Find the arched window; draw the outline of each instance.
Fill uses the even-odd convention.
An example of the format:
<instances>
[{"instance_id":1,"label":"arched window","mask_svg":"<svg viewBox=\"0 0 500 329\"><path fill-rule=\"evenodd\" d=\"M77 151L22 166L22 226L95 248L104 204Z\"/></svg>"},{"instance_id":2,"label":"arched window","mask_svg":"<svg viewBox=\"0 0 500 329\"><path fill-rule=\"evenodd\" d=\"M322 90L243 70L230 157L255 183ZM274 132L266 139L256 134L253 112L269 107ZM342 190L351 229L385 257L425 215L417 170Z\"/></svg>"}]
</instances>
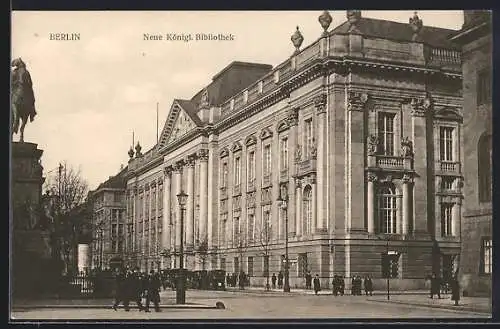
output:
<instances>
[{"instance_id":1,"label":"arched window","mask_svg":"<svg viewBox=\"0 0 500 329\"><path fill-rule=\"evenodd\" d=\"M379 228L381 233L392 234L396 233L397 227L396 219L397 209L397 198L394 186L388 185L382 185L379 190Z\"/></svg>"},{"instance_id":2,"label":"arched window","mask_svg":"<svg viewBox=\"0 0 500 329\"><path fill-rule=\"evenodd\" d=\"M310 187L309 185L305 187L304 192L303 199L304 205L303 209L304 213L303 219L304 217L303 228L303 234L306 235L311 233L312 219L313 216L312 193L311 185Z\"/></svg>"},{"instance_id":3,"label":"arched window","mask_svg":"<svg viewBox=\"0 0 500 329\"><path fill-rule=\"evenodd\" d=\"M492 194L492 142L490 134L483 134L479 140L478 145L478 179L479 202L491 202Z\"/></svg>"}]
</instances>

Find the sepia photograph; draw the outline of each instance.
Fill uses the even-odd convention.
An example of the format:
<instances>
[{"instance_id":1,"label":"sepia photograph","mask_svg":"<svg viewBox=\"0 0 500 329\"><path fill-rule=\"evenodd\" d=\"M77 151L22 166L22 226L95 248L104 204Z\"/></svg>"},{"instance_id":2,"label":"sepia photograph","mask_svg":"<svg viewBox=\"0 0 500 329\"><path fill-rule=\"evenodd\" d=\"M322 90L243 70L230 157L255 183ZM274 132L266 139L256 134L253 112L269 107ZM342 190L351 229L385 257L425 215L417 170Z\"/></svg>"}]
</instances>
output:
<instances>
[{"instance_id":1,"label":"sepia photograph","mask_svg":"<svg viewBox=\"0 0 500 329\"><path fill-rule=\"evenodd\" d=\"M409 321L418 319L471 320L488 321L492 316L492 11L484 10L412 10L220 11L11 11L11 84L9 313L11 322L162 320L169 323L187 320L206 321L282 320L288 322L355 320Z\"/></svg>"}]
</instances>

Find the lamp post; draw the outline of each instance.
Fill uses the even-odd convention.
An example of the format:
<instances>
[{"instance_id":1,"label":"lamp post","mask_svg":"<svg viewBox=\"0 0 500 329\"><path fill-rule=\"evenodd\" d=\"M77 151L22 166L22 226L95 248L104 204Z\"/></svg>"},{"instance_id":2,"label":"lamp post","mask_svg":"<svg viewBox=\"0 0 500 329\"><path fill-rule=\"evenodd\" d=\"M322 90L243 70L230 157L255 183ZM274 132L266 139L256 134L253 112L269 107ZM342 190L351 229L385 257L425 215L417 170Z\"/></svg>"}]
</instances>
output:
<instances>
[{"instance_id":1,"label":"lamp post","mask_svg":"<svg viewBox=\"0 0 500 329\"><path fill-rule=\"evenodd\" d=\"M188 195L182 190L177 196L179 205L181 210L180 219L180 251L179 266L178 283L176 286L176 304L185 304L185 284L184 261L183 257L184 249L183 242L184 230L184 209L187 201Z\"/></svg>"},{"instance_id":2,"label":"lamp post","mask_svg":"<svg viewBox=\"0 0 500 329\"><path fill-rule=\"evenodd\" d=\"M284 280L283 291L286 292L290 292L289 277L289 265L288 244L288 214L287 216L288 196L284 193L282 193L286 195L280 195L278 201L281 202L281 208L282 208L284 212L285 222L285 267Z\"/></svg>"},{"instance_id":3,"label":"lamp post","mask_svg":"<svg viewBox=\"0 0 500 329\"><path fill-rule=\"evenodd\" d=\"M386 253L385 253L388 264L387 273L386 283L387 289L387 300L390 300L390 273L391 269L390 264L391 266L391 261L389 257L389 245L390 235L386 235L385 237L386 243ZM379 239L383 239L381 238L379 237Z\"/></svg>"}]
</instances>

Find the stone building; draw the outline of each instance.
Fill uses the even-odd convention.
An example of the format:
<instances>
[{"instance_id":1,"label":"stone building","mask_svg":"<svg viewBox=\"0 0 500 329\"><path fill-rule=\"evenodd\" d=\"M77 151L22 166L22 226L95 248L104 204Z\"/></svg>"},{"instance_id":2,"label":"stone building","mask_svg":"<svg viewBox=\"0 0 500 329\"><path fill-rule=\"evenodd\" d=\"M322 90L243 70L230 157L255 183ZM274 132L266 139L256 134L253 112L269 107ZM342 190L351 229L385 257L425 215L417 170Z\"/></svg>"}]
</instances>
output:
<instances>
[{"instance_id":1,"label":"stone building","mask_svg":"<svg viewBox=\"0 0 500 329\"><path fill-rule=\"evenodd\" d=\"M229 65L213 78L211 83L189 100L174 100L158 143L145 154L131 150L127 176L127 212L132 231L130 242L138 263L145 269L159 262L162 267L178 267L181 224L181 213L176 196L181 190L189 195L184 215L185 264L191 269L224 269L228 272L246 271L254 285L263 285L266 275L284 270L285 236L289 237L290 282L292 287L303 286L305 273L319 274L326 288L334 274L344 275L349 284L351 275L372 275L376 286L385 285L384 274L393 277L391 285L394 289L423 287L427 275L434 271L446 276L450 274L460 250L460 222L463 174L461 80L460 50L448 40L452 30L424 26L416 14L407 24L361 17L361 11L347 11L347 21L330 31L331 15L324 11L318 19L325 32L309 46L301 48L303 38L298 27L291 39L295 50L278 66L236 62ZM287 199L286 209L277 201L281 196Z\"/></svg>"},{"instance_id":2,"label":"stone building","mask_svg":"<svg viewBox=\"0 0 500 329\"><path fill-rule=\"evenodd\" d=\"M464 191L465 196L462 217L462 250L460 262L460 282L465 295L484 295L491 294L492 253L492 123L492 33L491 12L487 11L468 10L464 12L464 24L462 28L451 40L462 46L463 98L464 133L467 137L464 141L464 168L465 172Z\"/></svg>"},{"instance_id":3,"label":"stone building","mask_svg":"<svg viewBox=\"0 0 500 329\"><path fill-rule=\"evenodd\" d=\"M91 267L105 269L113 267L113 263L118 265L126 262L126 250L125 246L126 234L126 214L125 193L126 181L125 179L126 167L116 175L109 177L109 179L101 184L93 191L89 193L89 201L92 205L92 242L90 247L91 255Z\"/></svg>"}]
</instances>

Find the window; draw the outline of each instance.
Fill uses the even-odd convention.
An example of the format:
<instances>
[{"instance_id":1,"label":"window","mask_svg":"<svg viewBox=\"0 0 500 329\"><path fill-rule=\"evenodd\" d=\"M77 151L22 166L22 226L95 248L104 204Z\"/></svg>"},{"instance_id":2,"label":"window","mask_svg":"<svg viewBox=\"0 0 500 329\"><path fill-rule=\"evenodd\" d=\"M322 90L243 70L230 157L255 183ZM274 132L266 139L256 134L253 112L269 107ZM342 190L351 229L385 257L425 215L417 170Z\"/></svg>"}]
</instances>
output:
<instances>
[{"instance_id":1,"label":"window","mask_svg":"<svg viewBox=\"0 0 500 329\"><path fill-rule=\"evenodd\" d=\"M221 258L221 264L220 269L225 271L226 269L226 260L225 258Z\"/></svg>"},{"instance_id":2,"label":"window","mask_svg":"<svg viewBox=\"0 0 500 329\"><path fill-rule=\"evenodd\" d=\"M453 188L453 183L455 179L454 177L450 177L445 176L441 177L441 189L444 190L452 190Z\"/></svg>"},{"instance_id":3,"label":"window","mask_svg":"<svg viewBox=\"0 0 500 329\"><path fill-rule=\"evenodd\" d=\"M453 132L454 128L452 127L440 127L440 160L443 161L453 161Z\"/></svg>"},{"instance_id":4,"label":"window","mask_svg":"<svg viewBox=\"0 0 500 329\"><path fill-rule=\"evenodd\" d=\"M490 70L485 69L478 72L477 81L477 104L479 105L486 104L491 102L491 74Z\"/></svg>"},{"instance_id":5,"label":"window","mask_svg":"<svg viewBox=\"0 0 500 329\"><path fill-rule=\"evenodd\" d=\"M265 176L270 175L272 166L271 160L272 162L271 155L271 144L270 146L269 144L264 147L264 174Z\"/></svg>"},{"instance_id":6,"label":"window","mask_svg":"<svg viewBox=\"0 0 500 329\"><path fill-rule=\"evenodd\" d=\"M254 266L253 261L253 257L248 257L247 262L247 272L248 276L253 276L253 270Z\"/></svg>"},{"instance_id":7,"label":"window","mask_svg":"<svg viewBox=\"0 0 500 329\"><path fill-rule=\"evenodd\" d=\"M280 264L280 271L282 271L282 273L285 269L286 261L286 255L281 255L280 260L281 261Z\"/></svg>"},{"instance_id":8,"label":"window","mask_svg":"<svg viewBox=\"0 0 500 329\"><path fill-rule=\"evenodd\" d=\"M479 202L491 202L492 196L492 154L491 135L483 135L480 139L478 145L478 178L479 186L478 190L479 194Z\"/></svg>"},{"instance_id":9,"label":"window","mask_svg":"<svg viewBox=\"0 0 500 329\"><path fill-rule=\"evenodd\" d=\"M112 252L117 252L117 242L116 240L112 240Z\"/></svg>"},{"instance_id":10,"label":"window","mask_svg":"<svg viewBox=\"0 0 500 329\"><path fill-rule=\"evenodd\" d=\"M241 172L240 157L235 157L234 162L234 185L240 185Z\"/></svg>"},{"instance_id":11,"label":"window","mask_svg":"<svg viewBox=\"0 0 500 329\"><path fill-rule=\"evenodd\" d=\"M116 237L117 233L117 226L116 224L112 224L112 231L111 233L112 237Z\"/></svg>"},{"instance_id":12,"label":"window","mask_svg":"<svg viewBox=\"0 0 500 329\"><path fill-rule=\"evenodd\" d=\"M387 234L392 234L396 233L397 229L396 216L397 211L397 207L396 202L397 198L394 187L390 186L381 186L379 193L379 216L380 232Z\"/></svg>"},{"instance_id":13,"label":"window","mask_svg":"<svg viewBox=\"0 0 500 329\"><path fill-rule=\"evenodd\" d=\"M452 216L453 204L450 204L445 203L441 204L441 232L442 236L452 236Z\"/></svg>"},{"instance_id":14,"label":"window","mask_svg":"<svg viewBox=\"0 0 500 329\"><path fill-rule=\"evenodd\" d=\"M161 188L159 188L158 195L158 201L159 199L158 206L158 215L161 215L160 209L161 211L163 208L163 189Z\"/></svg>"},{"instance_id":15,"label":"window","mask_svg":"<svg viewBox=\"0 0 500 329\"><path fill-rule=\"evenodd\" d=\"M483 238L482 241L481 250L480 269L480 273L483 274L491 274L492 272L492 242L491 238Z\"/></svg>"},{"instance_id":16,"label":"window","mask_svg":"<svg viewBox=\"0 0 500 329\"><path fill-rule=\"evenodd\" d=\"M239 232L240 234L239 227L239 217L234 217L233 228L233 240L235 245L237 245L239 241Z\"/></svg>"},{"instance_id":17,"label":"window","mask_svg":"<svg viewBox=\"0 0 500 329\"><path fill-rule=\"evenodd\" d=\"M222 165L221 185L221 187L227 187L228 171L228 166L226 162L225 161Z\"/></svg>"},{"instance_id":18,"label":"window","mask_svg":"<svg viewBox=\"0 0 500 329\"><path fill-rule=\"evenodd\" d=\"M302 278L305 277L306 273L307 273L308 265L307 253L301 253L299 254L298 255L298 277Z\"/></svg>"},{"instance_id":19,"label":"window","mask_svg":"<svg viewBox=\"0 0 500 329\"><path fill-rule=\"evenodd\" d=\"M389 253L383 253L382 256L382 277L385 278L398 278L399 276L399 262L400 254L396 252L393 252L389 251Z\"/></svg>"},{"instance_id":20,"label":"window","mask_svg":"<svg viewBox=\"0 0 500 329\"><path fill-rule=\"evenodd\" d=\"M253 242L254 238L254 216L253 214L249 214L248 217L248 236L247 238L249 242Z\"/></svg>"},{"instance_id":21,"label":"window","mask_svg":"<svg viewBox=\"0 0 500 329\"><path fill-rule=\"evenodd\" d=\"M394 155L394 121L395 115L390 113L380 113L379 116L378 126L379 144L380 150L379 150L382 154L391 156Z\"/></svg>"},{"instance_id":22,"label":"window","mask_svg":"<svg viewBox=\"0 0 500 329\"><path fill-rule=\"evenodd\" d=\"M121 199L121 194L117 192L116 192L113 194L114 198L114 202L121 202L122 198Z\"/></svg>"},{"instance_id":23,"label":"window","mask_svg":"<svg viewBox=\"0 0 500 329\"><path fill-rule=\"evenodd\" d=\"M311 153L313 145L313 133L312 118L305 120L305 124L304 129L305 129L304 138L305 138L304 143L304 151L306 159L308 159L311 157Z\"/></svg>"},{"instance_id":24,"label":"window","mask_svg":"<svg viewBox=\"0 0 500 329\"><path fill-rule=\"evenodd\" d=\"M239 263L239 259L238 257L234 257L233 262L234 269L234 273L239 273L240 271Z\"/></svg>"},{"instance_id":25,"label":"window","mask_svg":"<svg viewBox=\"0 0 500 329\"><path fill-rule=\"evenodd\" d=\"M268 277L269 275L269 255L265 255L264 257L263 255L263 275L264 277Z\"/></svg>"},{"instance_id":26,"label":"window","mask_svg":"<svg viewBox=\"0 0 500 329\"><path fill-rule=\"evenodd\" d=\"M270 213L269 211L265 211L263 212L261 230L261 234L259 238L260 239L262 243L267 244L271 239L271 224Z\"/></svg>"},{"instance_id":27,"label":"window","mask_svg":"<svg viewBox=\"0 0 500 329\"><path fill-rule=\"evenodd\" d=\"M304 190L304 205L303 210L304 208L304 214L303 219L304 217L303 228L303 234L305 235L310 234L312 229L313 213L313 209L312 190L311 186L308 185Z\"/></svg>"},{"instance_id":28,"label":"window","mask_svg":"<svg viewBox=\"0 0 500 329\"><path fill-rule=\"evenodd\" d=\"M281 139L280 148L280 166L281 170L286 170L288 167L288 140L287 138L283 138Z\"/></svg>"},{"instance_id":29,"label":"window","mask_svg":"<svg viewBox=\"0 0 500 329\"><path fill-rule=\"evenodd\" d=\"M254 151L250 151L248 157L248 181L253 181L255 178L255 153Z\"/></svg>"},{"instance_id":30,"label":"window","mask_svg":"<svg viewBox=\"0 0 500 329\"><path fill-rule=\"evenodd\" d=\"M117 252L122 252L123 250L123 242L124 241L120 240L118 242L118 248Z\"/></svg>"}]
</instances>

